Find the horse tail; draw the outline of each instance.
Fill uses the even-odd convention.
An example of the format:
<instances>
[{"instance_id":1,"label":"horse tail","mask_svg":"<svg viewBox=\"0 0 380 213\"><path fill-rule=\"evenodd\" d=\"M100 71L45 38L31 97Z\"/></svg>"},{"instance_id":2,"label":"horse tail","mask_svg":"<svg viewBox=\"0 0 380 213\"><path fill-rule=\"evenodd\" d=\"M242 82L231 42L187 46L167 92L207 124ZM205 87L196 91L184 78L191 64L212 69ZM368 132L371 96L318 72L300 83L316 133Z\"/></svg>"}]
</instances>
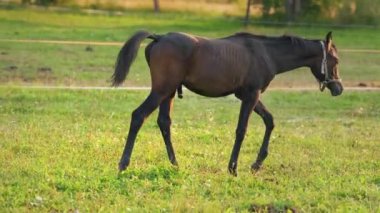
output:
<instances>
[{"instance_id":1,"label":"horse tail","mask_svg":"<svg viewBox=\"0 0 380 213\"><path fill-rule=\"evenodd\" d=\"M112 76L112 86L119 86L125 79L129 72L130 67L137 55L140 45L144 39L149 38L153 39L154 40L159 40L157 39L161 36L155 35L154 35L146 31L138 31L127 41L126 41L124 45L121 49L118 55L115 65L115 70Z\"/></svg>"}]
</instances>

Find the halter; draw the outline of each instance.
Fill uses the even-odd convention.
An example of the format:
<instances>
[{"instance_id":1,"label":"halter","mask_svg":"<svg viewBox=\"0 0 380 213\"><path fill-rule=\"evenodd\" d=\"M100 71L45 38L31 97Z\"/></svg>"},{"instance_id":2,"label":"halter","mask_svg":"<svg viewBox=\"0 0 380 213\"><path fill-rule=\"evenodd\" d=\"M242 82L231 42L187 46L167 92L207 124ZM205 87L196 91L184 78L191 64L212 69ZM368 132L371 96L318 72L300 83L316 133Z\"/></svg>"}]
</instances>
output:
<instances>
[{"instance_id":1,"label":"halter","mask_svg":"<svg viewBox=\"0 0 380 213\"><path fill-rule=\"evenodd\" d=\"M321 73L324 74L325 78L324 81L319 81L320 86L320 90L321 92L324 91L324 90L329 83L337 82L341 82L341 79L333 79L329 78L327 63L327 58L325 44L323 41L320 41L322 47L323 53L323 58L321 64Z\"/></svg>"}]
</instances>

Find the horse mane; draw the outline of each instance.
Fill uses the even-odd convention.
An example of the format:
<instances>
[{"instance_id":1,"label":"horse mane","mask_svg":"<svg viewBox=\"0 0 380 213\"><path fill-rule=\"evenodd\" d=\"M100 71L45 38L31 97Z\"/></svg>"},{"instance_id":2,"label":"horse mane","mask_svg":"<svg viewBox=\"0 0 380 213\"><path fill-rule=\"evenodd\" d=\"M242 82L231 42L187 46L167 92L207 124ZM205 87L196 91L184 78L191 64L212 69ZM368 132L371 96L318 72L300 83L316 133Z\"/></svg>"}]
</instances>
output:
<instances>
[{"instance_id":1,"label":"horse mane","mask_svg":"<svg viewBox=\"0 0 380 213\"><path fill-rule=\"evenodd\" d=\"M289 42L293 45L301 46L305 46L305 39L301 38L301 37L289 35L285 34L281 36L271 36L259 35L246 32L241 32L237 33L230 37L236 37L249 38L259 40L274 42Z\"/></svg>"}]
</instances>

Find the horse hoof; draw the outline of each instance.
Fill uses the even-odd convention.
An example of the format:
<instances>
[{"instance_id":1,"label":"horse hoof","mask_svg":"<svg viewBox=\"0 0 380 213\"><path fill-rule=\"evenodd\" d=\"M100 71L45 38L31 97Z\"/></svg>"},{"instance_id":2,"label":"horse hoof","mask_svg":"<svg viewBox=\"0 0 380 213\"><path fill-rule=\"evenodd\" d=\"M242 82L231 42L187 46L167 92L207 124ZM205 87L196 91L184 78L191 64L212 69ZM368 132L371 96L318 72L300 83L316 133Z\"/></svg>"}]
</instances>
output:
<instances>
[{"instance_id":1,"label":"horse hoof","mask_svg":"<svg viewBox=\"0 0 380 213\"><path fill-rule=\"evenodd\" d=\"M254 173L259 171L262 166L262 164L257 162L256 161L253 165L252 163L251 170L253 173Z\"/></svg>"},{"instance_id":2,"label":"horse hoof","mask_svg":"<svg viewBox=\"0 0 380 213\"><path fill-rule=\"evenodd\" d=\"M237 175L237 163L233 162L234 163L230 163L228 169L229 173L234 176L236 177Z\"/></svg>"},{"instance_id":3,"label":"horse hoof","mask_svg":"<svg viewBox=\"0 0 380 213\"><path fill-rule=\"evenodd\" d=\"M176 167L178 167L178 162L176 160L172 160L174 161L171 161L171 164Z\"/></svg>"},{"instance_id":4,"label":"horse hoof","mask_svg":"<svg viewBox=\"0 0 380 213\"><path fill-rule=\"evenodd\" d=\"M121 162L119 164L119 172L121 172L125 170L127 169L125 168L127 168L129 163L125 163Z\"/></svg>"},{"instance_id":5,"label":"horse hoof","mask_svg":"<svg viewBox=\"0 0 380 213\"><path fill-rule=\"evenodd\" d=\"M119 168L118 169L120 173L126 170L126 166L119 165Z\"/></svg>"},{"instance_id":6,"label":"horse hoof","mask_svg":"<svg viewBox=\"0 0 380 213\"><path fill-rule=\"evenodd\" d=\"M229 168L229 170L228 170L230 174L236 177L237 175L237 171L234 169L233 168Z\"/></svg>"}]
</instances>

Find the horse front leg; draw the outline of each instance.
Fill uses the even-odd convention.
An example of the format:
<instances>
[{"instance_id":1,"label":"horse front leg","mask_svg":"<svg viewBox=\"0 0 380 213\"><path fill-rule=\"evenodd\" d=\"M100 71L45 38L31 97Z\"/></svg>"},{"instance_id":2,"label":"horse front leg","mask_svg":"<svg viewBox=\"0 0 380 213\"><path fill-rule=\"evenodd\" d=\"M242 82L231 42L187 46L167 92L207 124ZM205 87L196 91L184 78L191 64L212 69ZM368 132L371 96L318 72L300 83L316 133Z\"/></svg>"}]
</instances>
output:
<instances>
[{"instance_id":1,"label":"horse front leg","mask_svg":"<svg viewBox=\"0 0 380 213\"><path fill-rule=\"evenodd\" d=\"M243 141L245 136L249 118L253 109L255 106L258 100L259 96L259 91L256 91L253 93L238 97L242 100L237 128L236 131L236 137L229 163L228 168L229 173L235 176L237 176L237 164L238 156L240 151L241 145Z\"/></svg>"},{"instance_id":2,"label":"horse front leg","mask_svg":"<svg viewBox=\"0 0 380 213\"><path fill-rule=\"evenodd\" d=\"M175 94L174 92L173 94L162 102L159 109L159 113L158 117L157 122L162 134L165 144L168 156L170 161L173 165L178 166L171 140L171 133L170 129L171 123L170 113L173 105L173 98Z\"/></svg>"},{"instance_id":3,"label":"horse front leg","mask_svg":"<svg viewBox=\"0 0 380 213\"><path fill-rule=\"evenodd\" d=\"M151 92L144 102L135 110L133 111L132 116L130 127L124 150L121 158L119 164L119 171L121 171L125 170L128 166L130 162L130 159L136 138L138 132L143 124L144 120L158 107L163 98L162 96L155 92Z\"/></svg>"},{"instance_id":4,"label":"horse front leg","mask_svg":"<svg viewBox=\"0 0 380 213\"><path fill-rule=\"evenodd\" d=\"M255 113L257 113L263 120L266 127L262 145L259 152L256 160L252 165L251 167L252 171L258 171L261 167L264 161L268 155L268 150L269 142L272 131L274 128L273 116L271 114L265 107L260 100L258 102L254 109Z\"/></svg>"}]
</instances>

